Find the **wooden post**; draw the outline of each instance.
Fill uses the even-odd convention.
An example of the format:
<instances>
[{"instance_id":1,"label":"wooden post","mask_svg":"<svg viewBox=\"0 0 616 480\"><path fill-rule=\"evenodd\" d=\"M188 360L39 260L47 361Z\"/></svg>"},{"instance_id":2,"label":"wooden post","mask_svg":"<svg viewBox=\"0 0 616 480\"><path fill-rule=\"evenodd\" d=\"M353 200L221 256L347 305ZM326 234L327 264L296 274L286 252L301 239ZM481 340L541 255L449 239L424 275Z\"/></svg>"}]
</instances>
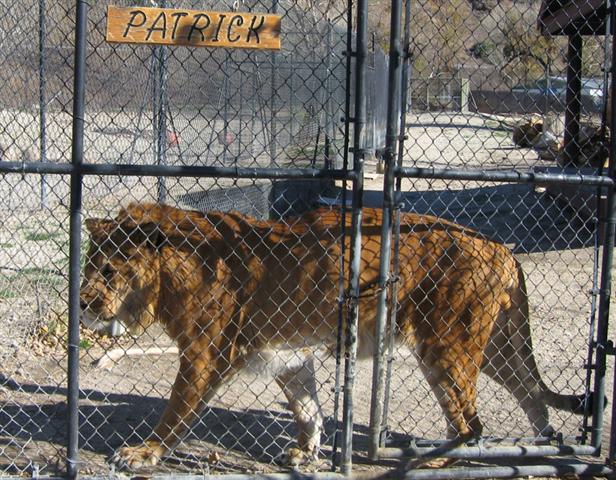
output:
<instances>
[{"instance_id":1,"label":"wooden post","mask_svg":"<svg viewBox=\"0 0 616 480\"><path fill-rule=\"evenodd\" d=\"M564 158L563 157L564 165L573 165L577 163L580 151L579 139L581 104L581 87L582 65L582 37L579 33L575 33L569 36L568 55L566 100L565 107Z\"/></svg>"},{"instance_id":2,"label":"wooden post","mask_svg":"<svg viewBox=\"0 0 616 480\"><path fill-rule=\"evenodd\" d=\"M470 82L469 78L465 77L460 79L460 84L461 88L460 93L460 110L463 114L469 111L470 86Z\"/></svg>"}]
</instances>

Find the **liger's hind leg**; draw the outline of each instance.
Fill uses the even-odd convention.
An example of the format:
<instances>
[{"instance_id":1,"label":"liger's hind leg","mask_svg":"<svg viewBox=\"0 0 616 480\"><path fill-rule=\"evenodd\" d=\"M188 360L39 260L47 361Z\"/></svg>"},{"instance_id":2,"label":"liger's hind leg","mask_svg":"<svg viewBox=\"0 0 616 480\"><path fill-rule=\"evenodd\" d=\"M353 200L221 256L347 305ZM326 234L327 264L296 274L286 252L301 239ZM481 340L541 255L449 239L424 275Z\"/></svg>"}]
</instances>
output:
<instances>
[{"instance_id":1,"label":"liger's hind leg","mask_svg":"<svg viewBox=\"0 0 616 480\"><path fill-rule=\"evenodd\" d=\"M476 385L479 369L474 363L473 359L466 356L459 357L455 355L451 357L442 346L432 346L425 355L418 354L421 369L443 411L447 421L447 438L452 439L457 438L462 442L474 437L480 436L483 428L477 414L476 404L477 392ZM441 351L440 355L436 354L436 350Z\"/></svg>"},{"instance_id":2,"label":"liger's hind leg","mask_svg":"<svg viewBox=\"0 0 616 480\"><path fill-rule=\"evenodd\" d=\"M522 360L505 334L501 329L493 332L491 340L486 349L482 368L482 372L507 389L513 396L526 414L536 436L550 436L554 434L554 430L549 421L549 414L545 402L541 397L541 393L537 380L528 369L523 367Z\"/></svg>"},{"instance_id":3,"label":"liger's hind leg","mask_svg":"<svg viewBox=\"0 0 616 480\"><path fill-rule=\"evenodd\" d=\"M476 405L478 368L470 368L467 361L454 362L448 361L446 357L440 357L436 355L418 355L421 369L442 409L447 421L447 437L449 441L438 447L429 456L416 458L408 464L408 468L443 468L456 460L446 458L447 452L472 438L480 436L483 428L477 414ZM432 352L441 347L431 347ZM458 368L460 364L467 368Z\"/></svg>"}]
</instances>

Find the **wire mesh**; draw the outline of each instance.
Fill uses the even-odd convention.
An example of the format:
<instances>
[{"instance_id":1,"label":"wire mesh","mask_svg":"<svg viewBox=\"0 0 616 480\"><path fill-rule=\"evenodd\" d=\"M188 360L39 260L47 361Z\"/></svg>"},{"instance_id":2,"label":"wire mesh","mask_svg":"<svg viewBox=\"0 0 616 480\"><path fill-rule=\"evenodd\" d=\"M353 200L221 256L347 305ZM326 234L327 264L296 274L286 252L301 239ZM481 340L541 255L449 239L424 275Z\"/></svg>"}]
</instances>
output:
<instances>
[{"instance_id":1,"label":"wire mesh","mask_svg":"<svg viewBox=\"0 0 616 480\"><path fill-rule=\"evenodd\" d=\"M138 46L115 46L104 42L106 4L90 4L88 21L85 163L306 168L342 168L346 92L346 14L344 7L318 2L276 2L223 3L181 2L173 7L228 11L277 11L283 18L283 49L279 52L254 52ZM2 472L58 474L64 470L66 406L57 404L66 392L67 278L69 181L63 176L3 175L0 188L3 194L1 283L3 324L7 329L2 350L7 358L3 389ZM5 83L2 131L3 161L70 162L74 8L73 1L47 3L32 1L2 15L4 33ZM139 444L152 432L167 399L178 367L177 355L161 353L133 358L134 349L167 348L172 342L160 326L138 337L101 335L82 328L79 412L80 473L107 474L110 468L107 459L119 446ZM264 371L248 372L224 388L157 472L216 472L277 471L275 457L297 441L293 419L280 402L280 387ZM114 217L121 206L133 202L159 201L201 211L241 212L259 220L285 219L313 208L334 186L332 180L315 181L202 178L164 178L96 175L83 178L85 217ZM333 444L333 360L316 360L317 384L326 418L323 432L325 451ZM42 53L37 59L37 45L22 44L18 31L37 31L37 20L46 26L41 36ZM111 362L109 370L89 365L107 352L128 352L127 358ZM300 312L318 308L318 299L298 299L292 308ZM322 240L334 246L341 241L341 233L332 233ZM286 291L290 297L298 297L302 290L290 284ZM84 266L89 237L84 230L82 249ZM336 313L337 278L331 292ZM287 255L294 259L295 248L289 243ZM300 362L291 353L284 362ZM323 261L336 262L322 250ZM39 91L30 79L41 78ZM301 235L309 240L315 235L309 230ZM293 273L280 271L281 280Z\"/></svg>"},{"instance_id":2,"label":"wire mesh","mask_svg":"<svg viewBox=\"0 0 616 480\"><path fill-rule=\"evenodd\" d=\"M589 293L593 286L593 264L594 226L572 227L570 215L557 202L525 185L497 185L453 191L435 191L405 195L404 206L415 211L450 219L481 232L490 238L509 246L519 260L526 275L526 286L529 293L532 346L544 380L553 390L572 394L584 392L586 373L584 366L589 327L587 318L590 311ZM404 363L416 364L415 355L409 351L399 351L394 358L389 424L394 432L404 432L418 438L443 439L445 422L434 422L434 412L440 408L418 368L407 368ZM484 434L489 437L515 439L537 435L519 407L519 401L502 387L486 378L480 378L478 407L484 426ZM578 441L582 418L569 412L551 411L551 425L569 441ZM485 360L499 362L499 358Z\"/></svg>"},{"instance_id":3,"label":"wire mesh","mask_svg":"<svg viewBox=\"0 0 616 480\"><path fill-rule=\"evenodd\" d=\"M0 452L3 475L20 474L37 470L56 472L63 470L66 411L65 396L67 315L66 298L68 281L66 273L68 258L65 251L68 240L66 224L66 211L44 209L32 214L27 211L10 211L2 206L2 231L0 245L0 296L2 371L0 392L2 403L0 410L2 446ZM37 186L41 179L37 176L17 177L7 176L2 178L2 183Z\"/></svg>"},{"instance_id":4,"label":"wire mesh","mask_svg":"<svg viewBox=\"0 0 616 480\"><path fill-rule=\"evenodd\" d=\"M462 180L468 171L480 172L486 177L502 171L605 174L609 133L605 112L607 84L603 74L610 62L604 24L595 25L594 37L544 36L535 23L547 8L556 11L563 6L547 2L507 8L500 4L414 2L411 6L409 79L403 146L396 160L398 167L415 167L412 175L399 181L396 208L448 219L509 247L525 275L530 308L526 358L534 354L538 367L537 373L516 372L515 353L504 348L495 358L488 354L475 366L488 374L477 379L477 394L471 391L468 411L458 404L455 382L465 385L464 372L452 370L445 382L454 382L453 393L445 387L429 388L434 360L422 353L423 336L413 339L414 349L394 349L387 355L388 373L380 446L404 447L418 455L417 446L434 446L474 428L479 418L483 426L483 446L543 441L549 414L548 438L569 444L588 443L590 418L573 406L551 401L537 429L537 411L543 401L527 390L532 383L546 395L590 395L594 365L589 365L596 333L596 290L599 264L598 243L602 234L597 223L599 209L605 207L606 192L587 186L569 188L563 185L512 184ZM412 320L419 331L425 323L437 325L449 317L450 328L441 341L448 342L464 321L453 307L439 319L431 313L416 314ZM417 311L440 288L442 271L436 267L423 274L431 279L414 305ZM425 261L464 263L459 247L451 250L434 246ZM398 324L389 331L404 335L401 325L409 315L408 299L398 297L392 307ZM561 24L584 17L584 6L572 1L566 13L575 18L559 18ZM398 239L401 249L414 238L403 215ZM484 338L472 332L471 322L457 341L463 351L468 334L479 346ZM492 337L514 335L501 324L502 314L496 320ZM456 306L468 298L462 288L450 301ZM442 408L449 421L435 422L434 414ZM408 258L402 254L394 268L404 270ZM449 180L437 171L459 174L460 180ZM464 422L456 424L455 413L464 411ZM490 301L477 316L489 315ZM402 283L410 280L392 275L391 281ZM575 26L581 31L590 26L582 21ZM430 228L435 236L447 226ZM458 353L458 361L464 365L465 354ZM436 313L442 305L435 302L432 307ZM547 385L538 387L540 375ZM423 279L420 268L415 281ZM443 354L443 365L450 360Z\"/></svg>"}]
</instances>

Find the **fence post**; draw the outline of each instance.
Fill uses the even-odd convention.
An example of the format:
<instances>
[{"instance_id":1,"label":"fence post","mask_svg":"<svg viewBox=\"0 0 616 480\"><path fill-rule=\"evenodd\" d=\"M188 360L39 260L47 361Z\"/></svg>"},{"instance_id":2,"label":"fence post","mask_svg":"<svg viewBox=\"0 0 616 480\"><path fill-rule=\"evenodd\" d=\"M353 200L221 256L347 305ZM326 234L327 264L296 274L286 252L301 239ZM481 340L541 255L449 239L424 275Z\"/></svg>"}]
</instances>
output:
<instances>
[{"instance_id":1,"label":"fence post","mask_svg":"<svg viewBox=\"0 0 616 480\"><path fill-rule=\"evenodd\" d=\"M274 166L276 164L277 150L276 146L277 132L277 118L276 103L275 99L277 90L278 76L277 67L278 69L278 55L274 50L270 55L271 62L270 93L270 120L271 124L270 129L270 136L269 140L270 144L270 166ZM278 14L279 0L273 0L272 7L272 14Z\"/></svg>"},{"instance_id":2,"label":"fence post","mask_svg":"<svg viewBox=\"0 0 616 480\"><path fill-rule=\"evenodd\" d=\"M155 102L154 123L154 127L156 142L156 159L157 165L167 165L167 115L168 101L166 65L167 61L166 49L163 45L155 47L154 55L157 57L156 67L156 75L154 81L155 85L154 90ZM157 201L160 203L165 203L167 196L166 178L161 176L157 178ZM159 6L164 9L167 5L166 0L159 0Z\"/></svg>"},{"instance_id":3,"label":"fence post","mask_svg":"<svg viewBox=\"0 0 616 480\"><path fill-rule=\"evenodd\" d=\"M223 128L218 137L219 142L222 146L223 150L222 155L222 164L226 166L229 149L229 105L231 98L229 84L229 76L224 74L223 83L223 91L222 95L224 100L223 109ZM229 72L229 65L230 53L225 50L225 56L222 68L223 72ZM240 107L242 102L240 98ZM220 136L222 133L222 140Z\"/></svg>"},{"instance_id":4,"label":"fence post","mask_svg":"<svg viewBox=\"0 0 616 480\"><path fill-rule=\"evenodd\" d=\"M338 322L337 338L335 354L334 397L333 417L336 423L332 452L332 470L336 469L337 451L341 441L342 433L338 423L340 400L340 382L342 359L343 328L346 314L346 278L344 273L346 269L347 196L347 179L342 179L341 208L341 224L340 255L339 266L340 270L339 281ZM342 158L342 169L348 173L348 162L350 150L351 99L352 70L353 16L352 3L348 3L346 15L347 28L346 32L345 67L345 97L344 110L345 116L341 119L344 123ZM338 462L342 469L350 468L342 465L346 451L341 449L341 456Z\"/></svg>"},{"instance_id":5,"label":"fence post","mask_svg":"<svg viewBox=\"0 0 616 480\"><path fill-rule=\"evenodd\" d=\"M388 312L387 298L389 293L393 213L394 205L394 175L396 155L396 148L399 136L398 123L400 119L400 89L402 68L401 33L402 0L393 0L391 15L388 83L386 142L384 153L385 169L383 193L383 212L382 221L379 278L379 293L377 301L377 306L374 356L373 361L373 385L371 398L369 456L370 460L377 460L380 441L383 410L385 370L385 355L386 351L385 334Z\"/></svg>"},{"instance_id":6,"label":"fence post","mask_svg":"<svg viewBox=\"0 0 616 480\"><path fill-rule=\"evenodd\" d=\"M39 0L38 24L39 34L39 91L39 111L40 133L39 143L40 153L40 162L47 162L47 140L46 117L47 102L46 99L46 59L45 55L46 41L46 4L45 0ZM40 180L40 208L45 208L47 203L47 177L43 173Z\"/></svg>"},{"instance_id":7,"label":"fence post","mask_svg":"<svg viewBox=\"0 0 616 480\"><path fill-rule=\"evenodd\" d=\"M84 144L85 85L87 34L87 0L77 0L76 5L75 53L74 64L72 144L72 163L70 205L69 273L68 326L68 378L67 382L68 438L66 465L68 479L76 479L78 472L79 418L79 340L80 305L79 298L80 278L82 186L82 175L79 168L83 162Z\"/></svg>"},{"instance_id":8,"label":"fence post","mask_svg":"<svg viewBox=\"0 0 616 480\"><path fill-rule=\"evenodd\" d=\"M331 80L332 70L332 55L334 55L333 46L333 26L331 20L328 20L327 27L327 44L326 48L327 60L327 81L326 85L327 97L327 109L326 114L327 120L326 125L327 137L334 142L334 148L337 152L336 143L336 139L337 139L335 122L336 108L334 104L334 94ZM333 167L329 168L337 168Z\"/></svg>"},{"instance_id":9,"label":"fence post","mask_svg":"<svg viewBox=\"0 0 616 480\"><path fill-rule=\"evenodd\" d=\"M605 220L599 224L600 232L603 228L603 251L601 271L596 347L596 365L594 389L594 399L592 407L593 416L592 421L591 445L598 448L602 446L603 417L606 367L607 348L614 346L608 340L609 316L614 244L616 239L615 230L616 220L615 187L609 186L606 193L607 199L605 213ZM616 175L616 137L613 133L610 137L608 174L610 178L614 179ZM616 91L616 76L613 71L616 64L616 36L612 35L611 82L611 92ZM609 458L614 459L616 452L616 426L612 420L609 450ZM611 128L616 124L616 111L614 95L610 95L608 100L611 104L609 109L610 116L607 120ZM610 0L611 7L609 23L613 29L616 24L616 0ZM616 407L612 400L612 415L616 415ZM616 374L614 374L614 383L616 386Z\"/></svg>"},{"instance_id":10,"label":"fence post","mask_svg":"<svg viewBox=\"0 0 616 480\"><path fill-rule=\"evenodd\" d=\"M460 79L460 109L462 113L467 113L469 110L470 86L469 78L465 77Z\"/></svg>"},{"instance_id":11,"label":"fence post","mask_svg":"<svg viewBox=\"0 0 616 480\"><path fill-rule=\"evenodd\" d=\"M343 411L343 436L341 470L343 474L350 475L352 468L353 403L354 377L357 352L359 281L361 257L361 231L363 200L363 173L365 156L366 134L366 101L365 84L368 37L367 20L368 5L367 0L358 0L356 29L357 35L355 54L356 64L355 74L354 125L353 147L354 171L355 177L353 181L351 225L350 256L348 293L347 324L345 358Z\"/></svg>"},{"instance_id":12,"label":"fence post","mask_svg":"<svg viewBox=\"0 0 616 480\"><path fill-rule=\"evenodd\" d=\"M569 36L567 56L567 83L565 109L564 153L564 160L566 165L577 163L580 151L580 146L578 140L580 128L581 96L582 56L582 52L583 42L581 34L575 33Z\"/></svg>"},{"instance_id":13,"label":"fence post","mask_svg":"<svg viewBox=\"0 0 616 480\"><path fill-rule=\"evenodd\" d=\"M406 130L406 117L409 100L409 90L412 64L411 59L411 0L405 1L404 23L403 64L401 78L400 109L400 122L399 127L397 168L403 167L405 134ZM395 331L397 311L398 282L393 282L391 288L391 294L389 318L390 329L387 341L387 362L385 378L383 405L380 432L380 445L383 446L383 436L386 432L389 412L389 405L391 392L390 387L393 367ZM393 278L398 278L399 272L400 224L400 206L398 196L394 200L396 204L393 211L393 243L392 274ZM396 183L394 195L400 195L402 184L402 180L399 176L395 178Z\"/></svg>"}]
</instances>

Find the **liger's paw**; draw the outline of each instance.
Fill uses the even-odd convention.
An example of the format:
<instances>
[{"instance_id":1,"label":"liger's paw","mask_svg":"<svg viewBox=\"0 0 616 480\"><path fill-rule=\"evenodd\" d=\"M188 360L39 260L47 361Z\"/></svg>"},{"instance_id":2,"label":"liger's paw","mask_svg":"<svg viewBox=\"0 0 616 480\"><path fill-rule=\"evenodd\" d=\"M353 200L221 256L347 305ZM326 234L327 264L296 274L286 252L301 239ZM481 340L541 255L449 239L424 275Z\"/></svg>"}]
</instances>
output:
<instances>
[{"instance_id":1,"label":"liger's paw","mask_svg":"<svg viewBox=\"0 0 616 480\"><path fill-rule=\"evenodd\" d=\"M307 451L297 448L289 448L288 450L277 456L275 460L277 464L294 468L305 465L310 465L317 461L317 455L316 450Z\"/></svg>"},{"instance_id":2,"label":"liger's paw","mask_svg":"<svg viewBox=\"0 0 616 480\"><path fill-rule=\"evenodd\" d=\"M123 470L135 470L147 466L154 466L159 462L165 450L159 443L152 442L140 446L132 447L124 447L117 450L112 457L110 461L120 469Z\"/></svg>"},{"instance_id":3,"label":"liger's paw","mask_svg":"<svg viewBox=\"0 0 616 480\"><path fill-rule=\"evenodd\" d=\"M416 469L420 468L427 469L436 469L448 467L457 461L457 459L445 458L433 458L429 459L418 459L409 463L410 469Z\"/></svg>"}]
</instances>

